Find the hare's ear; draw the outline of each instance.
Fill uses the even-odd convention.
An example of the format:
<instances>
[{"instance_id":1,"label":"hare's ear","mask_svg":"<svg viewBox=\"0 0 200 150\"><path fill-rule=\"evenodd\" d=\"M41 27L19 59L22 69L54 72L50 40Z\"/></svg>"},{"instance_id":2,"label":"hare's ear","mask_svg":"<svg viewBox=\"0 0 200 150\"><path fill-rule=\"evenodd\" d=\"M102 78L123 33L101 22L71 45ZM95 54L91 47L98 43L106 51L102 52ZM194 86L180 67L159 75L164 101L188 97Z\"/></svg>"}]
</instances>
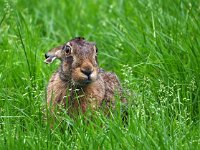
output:
<instances>
[{"instance_id":1,"label":"hare's ear","mask_svg":"<svg viewBox=\"0 0 200 150\"><path fill-rule=\"evenodd\" d=\"M96 45L96 44L95 42L93 48L95 51L95 59L98 64L97 54L98 56L98 49Z\"/></svg>"},{"instance_id":2,"label":"hare's ear","mask_svg":"<svg viewBox=\"0 0 200 150\"><path fill-rule=\"evenodd\" d=\"M47 58L43 61L48 64L49 64L53 62L54 60L58 58L59 59L61 59L61 48L63 47L60 46L55 48L54 48L50 50L50 51L45 54L45 58Z\"/></svg>"},{"instance_id":3,"label":"hare's ear","mask_svg":"<svg viewBox=\"0 0 200 150\"><path fill-rule=\"evenodd\" d=\"M43 61L48 64L49 64L53 62L56 58L57 57L53 56L46 57L46 53L45 55L46 59Z\"/></svg>"}]
</instances>

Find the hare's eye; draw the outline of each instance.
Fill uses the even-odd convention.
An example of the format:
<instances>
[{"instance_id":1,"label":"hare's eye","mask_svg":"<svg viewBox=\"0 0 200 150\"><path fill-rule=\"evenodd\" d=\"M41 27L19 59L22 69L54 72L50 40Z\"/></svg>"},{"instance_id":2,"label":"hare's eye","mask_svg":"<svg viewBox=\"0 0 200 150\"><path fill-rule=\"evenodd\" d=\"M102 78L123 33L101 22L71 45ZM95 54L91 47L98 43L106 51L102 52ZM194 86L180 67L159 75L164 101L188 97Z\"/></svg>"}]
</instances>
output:
<instances>
[{"instance_id":1,"label":"hare's eye","mask_svg":"<svg viewBox=\"0 0 200 150\"><path fill-rule=\"evenodd\" d=\"M66 54L70 54L71 52L71 47L68 45L64 45L62 49Z\"/></svg>"}]
</instances>

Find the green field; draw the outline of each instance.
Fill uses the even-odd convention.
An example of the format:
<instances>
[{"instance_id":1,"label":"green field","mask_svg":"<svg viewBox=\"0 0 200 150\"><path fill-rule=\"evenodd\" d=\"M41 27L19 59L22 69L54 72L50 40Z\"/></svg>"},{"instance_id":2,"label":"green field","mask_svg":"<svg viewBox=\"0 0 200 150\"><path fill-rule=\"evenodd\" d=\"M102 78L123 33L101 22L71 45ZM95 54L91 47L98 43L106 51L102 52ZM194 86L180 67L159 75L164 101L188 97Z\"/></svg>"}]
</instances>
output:
<instances>
[{"instance_id":1,"label":"green field","mask_svg":"<svg viewBox=\"0 0 200 150\"><path fill-rule=\"evenodd\" d=\"M0 149L29 149L92 149L124 149L200 149L200 0L195 0L87 0L83 1L75 0L60 0L56 1L46 0L41 1L33 0L0 0L0 119ZM45 93L49 78L59 65L59 61L48 66L44 62L44 54L53 47L62 44L77 36L84 36L87 40L96 42L99 51L98 58L99 66L106 70L115 72L119 77L123 85L126 96L129 102L127 109L128 113L128 124L124 125L120 116L120 103L110 117L106 117L100 112L95 113L92 120L85 121L88 116L79 116L75 121L69 117L63 109L57 116L59 121L52 130L45 116Z\"/></svg>"}]
</instances>

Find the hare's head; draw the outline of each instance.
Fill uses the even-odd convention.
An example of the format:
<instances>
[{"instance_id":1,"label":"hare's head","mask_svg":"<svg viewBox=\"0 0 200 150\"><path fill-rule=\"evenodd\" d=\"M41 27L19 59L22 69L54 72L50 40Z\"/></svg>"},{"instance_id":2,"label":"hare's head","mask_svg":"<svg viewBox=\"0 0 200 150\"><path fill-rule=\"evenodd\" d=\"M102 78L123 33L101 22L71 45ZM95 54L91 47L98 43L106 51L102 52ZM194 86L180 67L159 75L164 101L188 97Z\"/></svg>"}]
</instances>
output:
<instances>
[{"instance_id":1,"label":"hare's head","mask_svg":"<svg viewBox=\"0 0 200 150\"><path fill-rule=\"evenodd\" d=\"M74 84L79 85L83 85L88 84L96 80L98 76L97 52L97 47L96 49L95 43L89 42L85 40L82 38L78 37L78 38L73 39L68 42L65 44L52 49L45 54L46 60L44 62L49 63L53 62L56 58L60 59L62 63L61 68L61 72L67 77L65 78L70 78L73 82Z\"/></svg>"}]
</instances>

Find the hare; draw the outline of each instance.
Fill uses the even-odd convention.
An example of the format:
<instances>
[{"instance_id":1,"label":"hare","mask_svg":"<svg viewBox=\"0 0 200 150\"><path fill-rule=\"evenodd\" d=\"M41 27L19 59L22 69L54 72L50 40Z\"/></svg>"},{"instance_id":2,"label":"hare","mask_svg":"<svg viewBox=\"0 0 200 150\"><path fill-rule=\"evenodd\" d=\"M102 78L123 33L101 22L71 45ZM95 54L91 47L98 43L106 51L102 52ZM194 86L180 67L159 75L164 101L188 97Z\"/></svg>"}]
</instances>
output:
<instances>
[{"instance_id":1,"label":"hare","mask_svg":"<svg viewBox=\"0 0 200 150\"><path fill-rule=\"evenodd\" d=\"M94 110L100 107L105 104L107 108L115 108L115 93L118 94L122 102L126 104L126 99L122 95L122 88L119 81L118 77L114 73L106 72L102 69L98 67L97 59L97 55L98 51L95 43L86 41L84 38L78 37L71 40L65 44L52 49L48 51L45 55L46 60L45 61L47 64L52 63L56 59L61 60L61 64L59 68L52 76L48 84L47 89L47 103L49 107L53 108L58 105L62 105L68 108L68 113L71 114L77 113L81 110L83 114L90 108Z\"/></svg>"}]
</instances>

